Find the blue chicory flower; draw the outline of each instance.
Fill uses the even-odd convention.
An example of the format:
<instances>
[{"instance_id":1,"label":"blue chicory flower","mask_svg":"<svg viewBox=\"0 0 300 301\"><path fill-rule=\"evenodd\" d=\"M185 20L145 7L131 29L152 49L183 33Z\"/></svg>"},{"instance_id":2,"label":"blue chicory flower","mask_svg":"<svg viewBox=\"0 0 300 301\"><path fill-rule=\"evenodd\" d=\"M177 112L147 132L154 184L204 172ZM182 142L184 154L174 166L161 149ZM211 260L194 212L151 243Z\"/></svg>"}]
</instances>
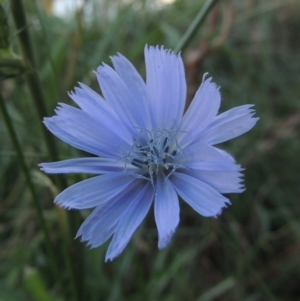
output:
<instances>
[{"instance_id":1,"label":"blue chicory flower","mask_svg":"<svg viewBox=\"0 0 300 301\"><path fill-rule=\"evenodd\" d=\"M243 191L241 176L242 169L228 153L213 146L243 134L251 129L257 122L251 105L243 105L227 111L217 116L221 100L219 89L209 78L203 81L186 113L184 111L186 96L186 83L183 62L180 56L161 47L151 47L145 46L146 72L146 84L132 64L121 54L112 57L114 69L105 64L99 67L96 73L103 97L85 85L81 83L70 96L79 108L60 103L56 110L56 116L44 120L45 125L53 134L74 147L97 156L40 164L42 170L48 173L87 173L99 175L69 187L56 197L55 202L61 206L70 209L83 209L96 208L82 224L77 234L93 248L101 245L113 236L106 255L106 260L112 260L123 251L135 231L145 217L154 201L154 209L155 219L158 230L158 248L164 248L168 244L179 222L179 204L178 195L196 211L206 217L216 217L231 202L221 194L228 193L239 193Z\"/></svg>"}]
</instances>

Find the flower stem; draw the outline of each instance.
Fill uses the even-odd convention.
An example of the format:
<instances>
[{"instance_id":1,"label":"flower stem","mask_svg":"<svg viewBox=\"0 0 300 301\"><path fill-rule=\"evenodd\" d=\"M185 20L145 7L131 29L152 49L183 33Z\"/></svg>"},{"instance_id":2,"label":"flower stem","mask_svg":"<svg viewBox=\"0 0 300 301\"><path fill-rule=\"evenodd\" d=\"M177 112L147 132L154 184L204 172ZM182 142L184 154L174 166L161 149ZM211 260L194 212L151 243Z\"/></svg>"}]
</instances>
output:
<instances>
[{"instance_id":1,"label":"flower stem","mask_svg":"<svg viewBox=\"0 0 300 301\"><path fill-rule=\"evenodd\" d=\"M196 32L199 27L203 22L205 19L207 15L217 2L219 0L207 0L187 30L183 36L178 43L175 49L175 52L178 53L186 48L188 44L196 33Z\"/></svg>"},{"instance_id":2,"label":"flower stem","mask_svg":"<svg viewBox=\"0 0 300 301\"><path fill-rule=\"evenodd\" d=\"M46 103L40 79L36 70L36 64L34 50L31 41L22 0L11 0L11 7L12 13L16 27L21 48L23 55L23 60L24 64L27 69L26 76L27 83L39 117L41 120L48 115ZM63 231L66 237L64 241L64 248L67 264L66 264L68 271L73 291L76 296L77 301L83 300L84 285L83 262L83 246L73 239L75 235L78 224L79 217L78 212L70 212L68 215L68 223L70 227L69 231ZM59 161L58 151L55 140L50 132L43 125L42 130L45 140L50 160L55 161ZM61 190L65 189L67 185L66 179L62 177L54 178Z\"/></svg>"},{"instance_id":3,"label":"flower stem","mask_svg":"<svg viewBox=\"0 0 300 301\"><path fill-rule=\"evenodd\" d=\"M0 106L7 129L10 136L18 157L21 168L25 176L29 189L31 193L35 208L36 208L38 216L45 238L47 250L49 255L54 276L58 281L61 287L61 281L58 266L55 258L55 254L54 247L51 242L48 228L47 228L42 209L40 205L38 196L34 188L29 169L26 163L17 135L15 131L9 115L3 98L0 92Z\"/></svg>"},{"instance_id":4,"label":"flower stem","mask_svg":"<svg viewBox=\"0 0 300 301\"><path fill-rule=\"evenodd\" d=\"M47 114L47 110L46 103L40 80L36 71L36 62L34 53L28 29L28 25L26 21L23 4L21 0L11 0L11 6L12 12L18 33L19 40L23 54L23 60L27 70L26 75L27 82L34 102L39 116L42 120ZM49 131L44 127L42 127L43 135L44 135L48 151L51 159L57 162L58 158L58 153L55 141L53 137Z\"/></svg>"}]
</instances>

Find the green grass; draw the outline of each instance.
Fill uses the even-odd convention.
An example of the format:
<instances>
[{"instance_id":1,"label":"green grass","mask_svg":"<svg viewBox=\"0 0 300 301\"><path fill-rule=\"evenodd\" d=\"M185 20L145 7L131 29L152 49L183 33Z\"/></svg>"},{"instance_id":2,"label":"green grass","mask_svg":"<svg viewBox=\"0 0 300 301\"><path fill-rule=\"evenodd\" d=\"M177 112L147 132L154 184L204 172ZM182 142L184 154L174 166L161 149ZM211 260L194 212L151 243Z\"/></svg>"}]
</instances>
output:
<instances>
[{"instance_id":1,"label":"green grass","mask_svg":"<svg viewBox=\"0 0 300 301\"><path fill-rule=\"evenodd\" d=\"M160 252L157 248L157 234L152 211L120 257L109 263L103 263L108 244L92 250L84 246L82 274L75 276L82 284L82 300L133 301L147 300L156 301L222 301L299 300L300 264L300 209L299 198L300 142L299 138L300 118L300 54L299 50L300 8L298 1L286 1L284 5L276 1L235 1L218 2L214 18L211 14L201 27L183 54L189 87L189 100L201 82L203 73L207 71L221 88L223 101L221 111L241 104L254 103L260 121L251 132L221 146L233 154L246 169L245 178L246 191L239 195L229 195L232 205L217 219L204 219L182 202L180 225L169 246ZM1 82L1 92L21 145L55 249L63 293L57 278L53 275L44 237L31 196L4 121L0 118L0 180L0 241L0 301L49 301L75 300L66 258L73 255L62 246L69 243L66 211L53 206L53 198L60 190L55 177L48 177L39 171L37 163L50 161L42 132L41 118L37 114L23 74ZM79 80L99 90L92 72L104 61L110 63L109 57L119 52L129 58L144 77L143 49L145 44L160 45L174 49L201 7L199 1L178 1L171 5L154 8L151 1L136 0L129 4L123 4L119 1L85 1L93 7L63 20L46 12L38 1L26 1L26 11L38 64L37 70L40 75L50 117L58 101L72 103L66 94ZM9 5L5 5L10 31L10 42L15 52L19 53L17 35L9 9ZM76 157L84 154L55 139L62 159ZM82 180L81 176L70 174L65 177L69 185ZM80 212L81 221L73 221L77 229L88 212ZM193 60L194 53L201 56L199 60ZM227 24L231 30L224 31Z\"/></svg>"}]
</instances>

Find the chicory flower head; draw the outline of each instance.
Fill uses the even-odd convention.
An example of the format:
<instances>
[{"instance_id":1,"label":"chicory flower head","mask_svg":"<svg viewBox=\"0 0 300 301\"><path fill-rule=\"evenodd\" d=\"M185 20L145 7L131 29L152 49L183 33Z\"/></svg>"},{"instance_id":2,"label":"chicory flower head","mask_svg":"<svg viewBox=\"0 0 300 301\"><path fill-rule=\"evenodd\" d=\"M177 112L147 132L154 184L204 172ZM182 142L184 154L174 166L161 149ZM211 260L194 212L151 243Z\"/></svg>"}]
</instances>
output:
<instances>
[{"instance_id":1,"label":"chicory flower head","mask_svg":"<svg viewBox=\"0 0 300 301\"><path fill-rule=\"evenodd\" d=\"M69 95L79 108L60 103L56 110L56 116L44 120L46 127L55 135L72 146L97 156L93 157L73 159L57 162L40 164L42 170L48 173L87 173L99 175L69 187L56 197L55 202L61 206L70 209L84 209L95 208L79 229L77 236L94 248L101 245L113 236L106 255L106 260L112 260L123 251L135 231L147 214L153 202L155 219L158 230L158 248L164 248L168 244L179 222L179 204L178 195L196 211L206 217L216 217L230 202L222 193L239 193L243 191L241 176L242 169L228 153L215 147L215 145L236 137L248 131L254 126L258 119L253 117L254 113L251 105L243 105L217 115L221 100L219 89L212 81L204 76L203 81L186 113L184 111L186 96L186 83L183 62L180 56L161 47L151 47L145 46L146 84L132 64L121 54L112 57L113 68L105 64L99 67L96 73L103 97L82 83Z\"/></svg>"}]
</instances>

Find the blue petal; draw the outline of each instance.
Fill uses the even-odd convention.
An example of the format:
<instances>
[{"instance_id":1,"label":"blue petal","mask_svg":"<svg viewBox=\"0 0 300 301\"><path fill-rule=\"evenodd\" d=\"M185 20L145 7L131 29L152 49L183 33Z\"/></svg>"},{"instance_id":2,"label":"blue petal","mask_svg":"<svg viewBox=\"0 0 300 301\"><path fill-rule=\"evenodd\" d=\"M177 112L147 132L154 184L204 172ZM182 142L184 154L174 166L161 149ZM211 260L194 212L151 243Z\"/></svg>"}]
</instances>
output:
<instances>
[{"instance_id":1,"label":"blue petal","mask_svg":"<svg viewBox=\"0 0 300 301\"><path fill-rule=\"evenodd\" d=\"M96 75L103 94L106 100L110 106L115 112L120 119L123 124L130 133L135 137L142 122L143 115L138 109L136 105L137 100L134 98L132 96L124 82L115 70L109 66L104 64L98 68Z\"/></svg>"},{"instance_id":2,"label":"blue petal","mask_svg":"<svg viewBox=\"0 0 300 301\"><path fill-rule=\"evenodd\" d=\"M108 127L115 135L120 137L129 143L132 143L132 136L122 124L119 118L113 110L101 96L83 83L79 83L80 87L75 87L75 93L72 92L68 94L76 104L84 111L95 118L96 118L98 123L104 128Z\"/></svg>"},{"instance_id":3,"label":"blue petal","mask_svg":"<svg viewBox=\"0 0 300 301\"><path fill-rule=\"evenodd\" d=\"M184 149L182 154L180 154L176 157L176 161L181 164L188 168L193 169L199 170L222 171L240 171L241 169L240 165L235 164L234 159L230 155L225 152L207 144L201 142L189 146Z\"/></svg>"},{"instance_id":4,"label":"blue petal","mask_svg":"<svg viewBox=\"0 0 300 301\"><path fill-rule=\"evenodd\" d=\"M120 172L124 171L125 167L125 163L121 161L116 161L115 159L97 158L90 157L88 158L71 159L57 162L43 163L39 164L41 170L47 173L81 173L98 174L102 174L114 172ZM132 171L137 169L137 168L126 162L126 170Z\"/></svg>"},{"instance_id":5,"label":"blue petal","mask_svg":"<svg viewBox=\"0 0 300 301\"><path fill-rule=\"evenodd\" d=\"M145 217L151 205L153 198L153 188L149 181L143 189L130 205L120 220L117 227L111 243L110 244L106 256L105 261L112 260L116 257L123 251L137 227L138 227Z\"/></svg>"},{"instance_id":6,"label":"blue petal","mask_svg":"<svg viewBox=\"0 0 300 301\"><path fill-rule=\"evenodd\" d=\"M44 121L43 121L45 125L52 133L65 142L76 148L87 152L92 154L99 155L99 149L97 144L92 142L88 142L76 137L76 136L70 134L64 130L62 125L59 126L57 122L56 116L55 116L51 118L44 118Z\"/></svg>"},{"instance_id":7,"label":"blue petal","mask_svg":"<svg viewBox=\"0 0 300 301\"><path fill-rule=\"evenodd\" d=\"M180 142L181 147L184 147L192 142L197 139L197 141L200 134L201 134L209 123L211 123L217 114L219 109L221 100L221 96L218 88L215 84L211 82L211 78L204 80L200 87L196 93L194 98L183 118L180 128L182 132Z\"/></svg>"},{"instance_id":8,"label":"blue petal","mask_svg":"<svg viewBox=\"0 0 300 301\"><path fill-rule=\"evenodd\" d=\"M252 105L245 105L243 106L237 107L227 111L217 116L207 128L203 134L198 138L202 141L213 145L227 141L243 134L253 128L256 123L259 119L253 117L255 111L251 109Z\"/></svg>"},{"instance_id":9,"label":"blue petal","mask_svg":"<svg viewBox=\"0 0 300 301\"><path fill-rule=\"evenodd\" d=\"M93 115L96 117L100 115L100 117L103 113L107 114L114 115L114 113L102 97L95 91L86 85L82 83L79 83L80 87L75 87L75 92L70 92L69 95L76 104L84 111L91 115Z\"/></svg>"},{"instance_id":10,"label":"blue petal","mask_svg":"<svg viewBox=\"0 0 300 301\"><path fill-rule=\"evenodd\" d=\"M182 117L186 98L186 83L183 63L181 57L170 51L165 50L163 47L146 47L145 48L146 74L146 82L147 92L151 113L152 128L160 128L169 129L180 122Z\"/></svg>"},{"instance_id":11,"label":"blue petal","mask_svg":"<svg viewBox=\"0 0 300 301\"><path fill-rule=\"evenodd\" d=\"M150 122L149 108L149 104L147 100L146 90L146 86L144 81L130 61L126 59L123 55L119 54L116 56L112 57L112 61L115 69L118 74L127 87L130 95L131 100L134 104L134 110L138 116L138 121L141 127L149 129L151 125Z\"/></svg>"},{"instance_id":12,"label":"blue petal","mask_svg":"<svg viewBox=\"0 0 300 301\"><path fill-rule=\"evenodd\" d=\"M57 203L63 207L73 209L87 209L95 207L108 201L114 197L134 181L137 179L133 177L129 177L126 174L117 172L118 173L111 173L89 179L83 181L73 185L62 192L55 198L54 202Z\"/></svg>"},{"instance_id":13,"label":"blue petal","mask_svg":"<svg viewBox=\"0 0 300 301\"><path fill-rule=\"evenodd\" d=\"M220 193L240 193L245 190L243 184L242 176L241 172L237 171L221 171L201 170L197 170L179 169L176 171L186 174L199 180L207 184L216 190Z\"/></svg>"},{"instance_id":14,"label":"blue petal","mask_svg":"<svg viewBox=\"0 0 300 301\"><path fill-rule=\"evenodd\" d=\"M183 198L183 200L189 204L192 208L200 214L206 217L215 217L221 213L222 209L230 203L228 199L223 196L213 188L205 183L193 177L179 172L175 172L175 173L171 175L170 179L179 195Z\"/></svg>"},{"instance_id":15,"label":"blue petal","mask_svg":"<svg viewBox=\"0 0 300 301\"><path fill-rule=\"evenodd\" d=\"M154 208L155 214L155 218L158 230L159 238L158 246L160 249L165 248L170 241L173 234L179 222L179 214L180 210L179 206L178 197L176 192L171 182L163 174L159 173L156 185L155 199Z\"/></svg>"},{"instance_id":16,"label":"blue petal","mask_svg":"<svg viewBox=\"0 0 300 301\"><path fill-rule=\"evenodd\" d=\"M118 222L136 196L140 193L144 186L144 182L142 181L136 180L126 187L121 192L108 202L107 202L102 205L98 206L88 218L84 222L81 226L78 232L76 237L81 236L81 241L87 241L89 245L93 248L100 246L102 244L115 232Z\"/></svg>"},{"instance_id":17,"label":"blue petal","mask_svg":"<svg viewBox=\"0 0 300 301\"><path fill-rule=\"evenodd\" d=\"M185 169L181 168L178 171L196 178L209 185L221 193L239 193L243 191L243 186L241 185L242 179L241 181L242 174L239 172L243 170L228 153L224 151L200 142L184 149L182 154L179 157L178 163L180 163L186 167Z\"/></svg>"},{"instance_id":18,"label":"blue petal","mask_svg":"<svg viewBox=\"0 0 300 301\"><path fill-rule=\"evenodd\" d=\"M62 140L75 147L93 154L110 158L121 158L120 149L127 150L129 149L129 144L119 136L116 136L114 132L112 132L110 125L105 126L98 120L87 113L81 110L65 104L60 104L56 111L57 115L51 118L45 118L44 123L51 132Z\"/></svg>"}]
</instances>

